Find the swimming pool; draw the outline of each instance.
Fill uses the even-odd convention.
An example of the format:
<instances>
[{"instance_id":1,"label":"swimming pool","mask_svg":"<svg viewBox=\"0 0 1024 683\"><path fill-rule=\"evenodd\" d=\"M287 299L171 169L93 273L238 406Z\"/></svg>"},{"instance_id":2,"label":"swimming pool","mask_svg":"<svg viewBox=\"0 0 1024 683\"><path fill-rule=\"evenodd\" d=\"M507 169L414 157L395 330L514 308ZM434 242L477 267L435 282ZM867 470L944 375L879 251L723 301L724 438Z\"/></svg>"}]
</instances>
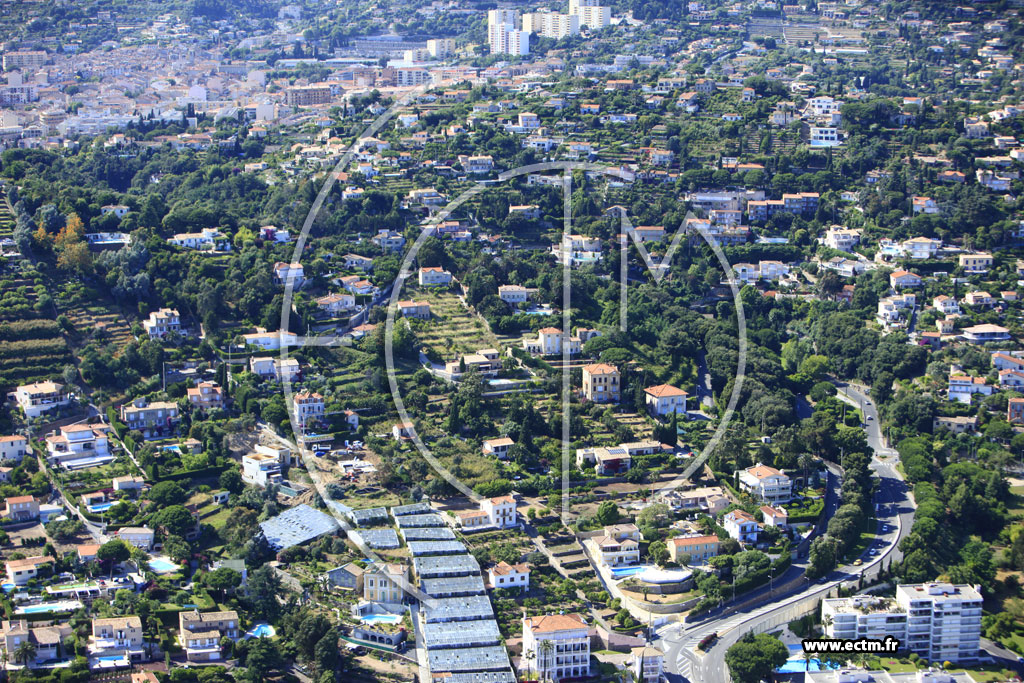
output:
<instances>
[{"instance_id":1,"label":"swimming pool","mask_svg":"<svg viewBox=\"0 0 1024 683\"><path fill-rule=\"evenodd\" d=\"M512 386L518 383L518 382L514 380L504 379L491 379L487 382L489 386L496 387L503 387Z\"/></svg>"},{"instance_id":2,"label":"swimming pool","mask_svg":"<svg viewBox=\"0 0 1024 683\"><path fill-rule=\"evenodd\" d=\"M278 485L277 489L281 493L291 497L297 496L299 492L295 489L291 487L283 485Z\"/></svg>"},{"instance_id":3,"label":"swimming pool","mask_svg":"<svg viewBox=\"0 0 1024 683\"><path fill-rule=\"evenodd\" d=\"M112 662L123 661L127 661L127 657L124 655L113 655L111 656L100 656L96 658L99 661Z\"/></svg>"},{"instance_id":4,"label":"swimming pool","mask_svg":"<svg viewBox=\"0 0 1024 683\"><path fill-rule=\"evenodd\" d=\"M635 575L651 569L651 567L647 565L639 565L637 566L632 566L616 568L612 568L612 575L616 578L626 577Z\"/></svg>"},{"instance_id":5,"label":"swimming pool","mask_svg":"<svg viewBox=\"0 0 1024 683\"><path fill-rule=\"evenodd\" d=\"M801 645L789 645L790 657L783 666L776 669L776 673L785 674L812 672L816 672L824 670L830 670L839 668L838 664L826 664L821 662L817 657L813 658L808 662L803 656L803 649Z\"/></svg>"},{"instance_id":6,"label":"swimming pool","mask_svg":"<svg viewBox=\"0 0 1024 683\"><path fill-rule=\"evenodd\" d=\"M360 617L360 621L369 624L385 623L390 624L398 624L401 618L399 615L387 614L370 614Z\"/></svg>"},{"instance_id":7,"label":"swimming pool","mask_svg":"<svg viewBox=\"0 0 1024 683\"><path fill-rule=\"evenodd\" d=\"M259 637L257 638L272 637L276 634L276 630L271 624L264 623L257 624L251 629L246 634L248 638Z\"/></svg>"},{"instance_id":8,"label":"swimming pool","mask_svg":"<svg viewBox=\"0 0 1024 683\"><path fill-rule=\"evenodd\" d=\"M82 603L78 601L59 601L32 605L27 605L16 608L16 614L36 614L54 612L65 612L74 610L82 607Z\"/></svg>"},{"instance_id":9,"label":"swimming pool","mask_svg":"<svg viewBox=\"0 0 1024 683\"><path fill-rule=\"evenodd\" d=\"M148 561L148 566L154 571L158 573L170 573L178 570L181 567L168 559L163 557L154 557Z\"/></svg>"},{"instance_id":10,"label":"swimming pool","mask_svg":"<svg viewBox=\"0 0 1024 683\"><path fill-rule=\"evenodd\" d=\"M87 506L88 510L93 513L102 512L108 510L112 507L117 504L117 501L110 501L102 503Z\"/></svg>"}]
</instances>

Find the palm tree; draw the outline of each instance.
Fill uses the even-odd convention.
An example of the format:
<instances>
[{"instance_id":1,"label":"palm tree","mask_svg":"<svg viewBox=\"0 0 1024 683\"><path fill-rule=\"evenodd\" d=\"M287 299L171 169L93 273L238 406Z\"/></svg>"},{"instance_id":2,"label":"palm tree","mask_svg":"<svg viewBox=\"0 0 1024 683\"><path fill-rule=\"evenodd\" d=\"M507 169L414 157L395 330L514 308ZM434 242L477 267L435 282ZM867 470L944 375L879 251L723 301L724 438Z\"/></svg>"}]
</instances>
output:
<instances>
[{"instance_id":1,"label":"palm tree","mask_svg":"<svg viewBox=\"0 0 1024 683\"><path fill-rule=\"evenodd\" d=\"M539 645L539 649L541 654L540 660L538 667L539 678L543 680L550 679L552 670L554 669L554 652L555 648L554 643L550 640L542 640Z\"/></svg>"},{"instance_id":2,"label":"palm tree","mask_svg":"<svg viewBox=\"0 0 1024 683\"><path fill-rule=\"evenodd\" d=\"M522 656L522 660L526 665L527 676L527 680L532 680L530 675L531 671L530 663L536 659L536 653L533 649L524 651Z\"/></svg>"},{"instance_id":3,"label":"palm tree","mask_svg":"<svg viewBox=\"0 0 1024 683\"><path fill-rule=\"evenodd\" d=\"M22 663L26 668L35 658L37 653L37 649L35 645L29 641L26 640L15 648L14 655L15 661Z\"/></svg>"}]
</instances>

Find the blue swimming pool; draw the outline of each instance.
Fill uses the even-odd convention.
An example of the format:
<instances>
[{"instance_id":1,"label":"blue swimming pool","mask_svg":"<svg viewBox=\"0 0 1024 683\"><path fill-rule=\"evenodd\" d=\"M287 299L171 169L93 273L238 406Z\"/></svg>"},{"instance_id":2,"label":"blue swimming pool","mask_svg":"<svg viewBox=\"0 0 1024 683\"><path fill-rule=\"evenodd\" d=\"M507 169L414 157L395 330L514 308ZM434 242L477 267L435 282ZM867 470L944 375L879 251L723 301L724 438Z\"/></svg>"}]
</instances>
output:
<instances>
[{"instance_id":1,"label":"blue swimming pool","mask_svg":"<svg viewBox=\"0 0 1024 683\"><path fill-rule=\"evenodd\" d=\"M385 614L370 614L360 617L360 620L365 623L372 624L380 623L397 624L401 618L399 615Z\"/></svg>"},{"instance_id":2,"label":"blue swimming pool","mask_svg":"<svg viewBox=\"0 0 1024 683\"><path fill-rule=\"evenodd\" d=\"M94 513L103 512L108 510L112 507L117 504L117 501L110 501L91 505L88 506L88 510Z\"/></svg>"},{"instance_id":3,"label":"blue swimming pool","mask_svg":"<svg viewBox=\"0 0 1024 683\"><path fill-rule=\"evenodd\" d=\"M272 637L276 634L276 630L272 625L265 623L259 623L247 632L247 637L256 637L260 638L265 637Z\"/></svg>"},{"instance_id":4,"label":"blue swimming pool","mask_svg":"<svg viewBox=\"0 0 1024 683\"><path fill-rule=\"evenodd\" d=\"M100 661L106 661L110 662L123 661L127 661L126 655L115 655L113 656L100 656L96 658Z\"/></svg>"},{"instance_id":5,"label":"blue swimming pool","mask_svg":"<svg viewBox=\"0 0 1024 683\"><path fill-rule=\"evenodd\" d=\"M615 568L612 569L612 573L615 578L619 578L631 576L641 573L651 568L650 566L642 565L634 566Z\"/></svg>"},{"instance_id":6,"label":"blue swimming pool","mask_svg":"<svg viewBox=\"0 0 1024 683\"><path fill-rule=\"evenodd\" d=\"M840 668L835 664L827 664L823 663L817 658L813 658L809 662L804 659L803 653L803 649L801 645L789 645L790 657L783 666L776 669L776 672L782 674L788 674L820 671Z\"/></svg>"},{"instance_id":7,"label":"blue swimming pool","mask_svg":"<svg viewBox=\"0 0 1024 683\"><path fill-rule=\"evenodd\" d=\"M166 558L160 557L156 557L149 560L148 565L152 570L158 573L170 573L178 570L180 566Z\"/></svg>"}]
</instances>

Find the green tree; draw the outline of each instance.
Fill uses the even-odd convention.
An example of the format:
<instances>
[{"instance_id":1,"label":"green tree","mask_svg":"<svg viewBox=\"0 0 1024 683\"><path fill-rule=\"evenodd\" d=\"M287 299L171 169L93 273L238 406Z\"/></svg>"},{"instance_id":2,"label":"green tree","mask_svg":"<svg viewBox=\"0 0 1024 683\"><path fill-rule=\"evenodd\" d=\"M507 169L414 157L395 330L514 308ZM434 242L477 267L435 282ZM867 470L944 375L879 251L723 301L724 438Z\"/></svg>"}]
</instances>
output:
<instances>
[{"instance_id":1,"label":"green tree","mask_svg":"<svg viewBox=\"0 0 1024 683\"><path fill-rule=\"evenodd\" d=\"M127 561L130 557L130 547L126 542L120 539L114 539L102 545L97 551L97 558L100 562L118 564Z\"/></svg>"},{"instance_id":2,"label":"green tree","mask_svg":"<svg viewBox=\"0 0 1024 683\"><path fill-rule=\"evenodd\" d=\"M726 652L725 660L733 680L737 683L757 683L763 680L771 680L775 669L783 665L788 658L788 648L777 638L768 634L755 634L748 632Z\"/></svg>"},{"instance_id":3,"label":"green tree","mask_svg":"<svg viewBox=\"0 0 1024 683\"><path fill-rule=\"evenodd\" d=\"M228 590L236 589L241 583L242 579L241 574L235 570L228 567L221 567L206 574L204 582L209 588L216 591L222 598Z\"/></svg>"},{"instance_id":4,"label":"green tree","mask_svg":"<svg viewBox=\"0 0 1024 683\"><path fill-rule=\"evenodd\" d=\"M249 577L248 585L251 607L255 617L268 621L273 621L279 616L281 608L278 597L281 592L281 583L279 578L271 567L264 565L252 572Z\"/></svg>"},{"instance_id":5,"label":"green tree","mask_svg":"<svg viewBox=\"0 0 1024 683\"><path fill-rule=\"evenodd\" d=\"M617 523L620 518L620 513L618 508L614 502L609 500L601 503L595 515L595 521L602 526L606 526Z\"/></svg>"}]
</instances>

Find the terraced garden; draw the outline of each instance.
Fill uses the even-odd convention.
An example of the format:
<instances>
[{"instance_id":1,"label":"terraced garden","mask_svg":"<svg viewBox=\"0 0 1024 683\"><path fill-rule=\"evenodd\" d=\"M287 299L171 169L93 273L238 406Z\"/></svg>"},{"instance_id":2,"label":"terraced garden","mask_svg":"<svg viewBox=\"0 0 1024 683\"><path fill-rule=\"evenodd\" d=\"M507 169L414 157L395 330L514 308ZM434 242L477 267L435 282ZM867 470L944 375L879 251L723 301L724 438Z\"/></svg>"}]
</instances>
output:
<instances>
[{"instance_id":1,"label":"terraced garden","mask_svg":"<svg viewBox=\"0 0 1024 683\"><path fill-rule=\"evenodd\" d=\"M433 349L443 358L447 360L453 359L462 354L475 352L482 348L499 348L498 339L490 330L484 320L467 309L455 294L448 292L429 291L423 292L409 293L410 297L418 301L425 301L430 304L432 316L430 321L422 323L414 322L419 339L425 345Z\"/></svg>"}]
</instances>

